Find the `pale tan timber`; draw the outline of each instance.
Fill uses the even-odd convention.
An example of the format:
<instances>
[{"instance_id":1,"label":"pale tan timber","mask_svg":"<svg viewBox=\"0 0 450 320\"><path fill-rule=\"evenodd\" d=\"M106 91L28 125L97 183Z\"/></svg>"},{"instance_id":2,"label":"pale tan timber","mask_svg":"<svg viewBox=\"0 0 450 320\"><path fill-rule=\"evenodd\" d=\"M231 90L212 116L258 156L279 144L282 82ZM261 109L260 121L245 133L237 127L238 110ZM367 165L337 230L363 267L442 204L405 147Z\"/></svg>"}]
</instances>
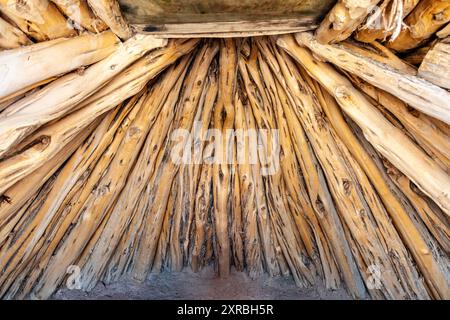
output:
<instances>
[{"instance_id":1,"label":"pale tan timber","mask_svg":"<svg viewBox=\"0 0 450 320\"><path fill-rule=\"evenodd\" d=\"M269 205L268 206L265 188L261 171L262 167L259 161L254 161L249 168L255 191L255 196L256 214L258 230L261 245L263 265L265 271L271 276L280 276L283 272L282 262L278 258L279 254L277 248L277 240L272 227ZM255 132L257 129L255 118L249 101L248 101L244 84L240 82L240 84L237 88L240 97L245 97L245 104L243 104L246 124L245 124L248 132ZM257 143L256 137L248 136L249 150L255 153L256 152L255 147Z\"/></svg>"},{"instance_id":2,"label":"pale tan timber","mask_svg":"<svg viewBox=\"0 0 450 320\"><path fill-rule=\"evenodd\" d=\"M429 50L420 66L418 73L418 76L428 81L441 87L446 89L450 89L450 38L446 39L448 40L443 40L436 44L433 48Z\"/></svg>"},{"instance_id":3,"label":"pale tan timber","mask_svg":"<svg viewBox=\"0 0 450 320\"><path fill-rule=\"evenodd\" d=\"M326 16L316 31L316 36L319 42L325 44L339 42L348 39L369 14L374 7L381 1L379 0L339 0Z\"/></svg>"},{"instance_id":4,"label":"pale tan timber","mask_svg":"<svg viewBox=\"0 0 450 320\"><path fill-rule=\"evenodd\" d=\"M273 44L272 51L275 56L276 60L272 57L268 50L264 50L264 54L272 70L278 81L285 91L285 95L278 91L282 97L283 107L291 134L296 155L302 170L311 202L322 228L330 242L335 258L348 289L353 297L362 299L367 297L367 293L362 279L358 270L348 243L345 238L344 231L334 204L323 173L319 164L311 147L308 143L305 133L299 120L293 109L296 103L294 100L295 94L287 85L287 79L293 75L289 70L287 63L291 59L284 51L280 50Z\"/></svg>"},{"instance_id":5,"label":"pale tan timber","mask_svg":"<svg viewBox=\"0 0 450 320\"><path fill-rule=\"evenodd\" d=\"M46 80L95 63L107 57L118 49L119 40L112 32L108 31L94 36L89 34L67 39L63 38L40 43L17 49L0 52L0 67L2 75L0 77L0 102L14 97L24 89L28 91L31 86L38 84Z\"/></svg>"},{"instance_id":6,"label":"pale tan timber","mask_svg":"<svg viewBox=\"0 0 450 320\"><path fill-rule=\"evenodd\" d=\"M165 78L160 81L161 85L154 89L154 93L148 103L154 107L146 115L150 131L134 167L129 176L127 182L114 207L107 225L103 231L99 238L89 251L91 256L83 267L82 278L82 286L84 290L91 290L100 278L100 276L114 250L118 244L121 236L130 222L134 208L150 177L156 168L150 165L155 163L155 159L158 154L153 150L158 150L163 143L162 138L166 137L171 121L174 116L174 109L187 68L187 62L185 58L180 65L167 71Z\"/></svg>"},{"instance_id":7,"label":"pale tan timber","mask_svg":"<svg viewBox=\"0 0 450 320\"><path fill-rule=\"evenodd\" d=\"M14 213L14 218L25 219L25 224L21 225L16 223L14 227L20 226L24 232L21 233L20 237L14 236L14 233L4 234L9 238L5 245L0 249L1 264L4 271L0 277L0 295L7 289L8 285L15 281L17 276L22 272L35 252L41 248L38 244L48 225L53 217L54 212L58 210L60 202L65 196L64 187L71 183L75 183L78 178L71 164L80 160L79 153L79 149L84 150L80 145L85 145L84 141L100 122L98 120L91 125L89 129L84 130L77 138L73 140L73 144L69 145L56 157L49 162L49 166L54 164L55 168L47 168L43 167L31 176L29 180L21 182L11 189L12 195L16 195L17 206L27 201L21 199L22 195L18 192L32 192L39 189L43 184L45 180L38 180L38 178L43 178L51 176L61 163L69 157L69 167L64 167L61 172L55 180L55 184L60 186L61 180L65 181L61 189L59 188L50 190L42 205L35 213L32 219L27 218L27 214L23 215L18 211ZM8 226L2 226L2 231L13 230ZM73 180L66 178L74 173ZM96 130L101 132L105 128L100 128ZM23 185L24 189L18 190ZM93 142L89 138L87 142ZM75 150L75 156L71 156ZM53 204L56 200L56 206Z\"/></svg>"},{"instance_id":8,"label":"pale tan timber","mask_svg":"<svg viewBox=\"0 0 450 320\"><path fill-rule=\"evenodd\" d=\"M437 40L435 40L425 45L407 53L407 54L403 56L403 60L408 63L417 67L419 67L428 52L428 51L432 49Z\"/></svg>"},{"instance_id":9,"label":"pale tan timber","mask_svg":"<svg viewBox=\"0 0 450 320\"><path fill-rule=\"evenodd\" d=\"M246 268L249 276L253 279L261 275L263 268L262 262L263 254L260 241L260 237L258 233L257 214L257 207L255 191L255 185L253 178L249 156L251 141L248 134L243 137L237 138L236 143L238 154L239 163L238 168L241 195L240 200L241 209L244 226L244 238L245 260ZM243 135L248 131L247 126L247 122L244 108L249 108L248 106L244 106L239 96L235 96L235 129L240 131Z\"/></svg>"},{"instance_id":10,"label":"pale tan timber","mask_svg":"<svg viewBox=\"0 0 450 320\"><path fill-rule=\"evenodd\" d=\"M336 101L316 82L312 83L323 109L334 129L351 154L361 167L378 193L388 214L384 214L382 209L380 217L375 217L379 225L384 225L382 234L386 234L386 242L389 243L389 250L396 250L396 261L401 262L397 270L402 269L406 272L409 279L403 279L403 283L409 282L407 289L408 294L411 294L411 290L414 292L411 298L426 299L428 295L412 266L413 262L409 260L409 255L398 237L396 231L394 231L389 219L393 221L396 227L419 266L421 271L428 276L430 275L430 270L439 270L439 266L435 260L431 259L430 251L432 250L415 227L413 222L401 204L389 188L379 170L374 162L355 136L346 122ZM366 186L364 189L370 194L365 196L367 200L375 198L370 196L371 187ZM402 272L399 272L398 278L403 278ZM375 215L376 211L372 209Z\"/></svg>"},{"instance_id":11,"label":"pale tan timber","mask_svg":"<svg viewBox=\"0 0 450 320\"><path fill-rule=\"evenodd\" d=\"M274 35L313 30L318 26L316 20L312 19L306 19L302 17L301 19L270 19L262 21L248 21L244 20L238 21L211 22L195 23L170 23L153 25L137 24L131 26L138 33L150 34L164 38L226 38L247 37L269 35Z\"/></svg>"},{"instance_id":12,"label":"pale tan timber","mask_svg":"<svg viewBox=\"0 0 450 320\"><path fill-rule=\"evenodd\" d=\"M194 205L190 208L192 217L191 229L196 231L192 234L190 257L186 260L190 262L191 267L194 272L198 272L206 265L205 261L207 242L207 229L209 225L208 219L210 218L212 193L212 166L210 162L214 154L213 141L213 135L208 136L206 130L208 130L211 124L211 112L216 102L218 91L218 79L217 68L214 64L210 69L207 81L208 89L201 103L204 107L205 112L201 114L201 126L198 138L194 136L195 142L193 142L194 150L194 164L196 164L194 171L197 171L198 180L194 189L195 194L193 199ZM198 141L199 137L207 142ZM187 251L187 245L185 241L184 247Z\"/></svg>"},{"instance_id":13,"label":"pale tan timber","mask_svg":"<svg viewBox=\"0 0 450 320\"><path fill-rule=\"evenodd\" d=\"M432 36L442 27L450 21L450 4L448 0L422 0L405 20L406 27L401 32L399 36L393 41L388 43L388 47L396 51L401 52L416 48Z\"/></svg>"},{"instance_id":14,"label":"pale tan timber","mask_svg":"<svg viewBox=\"0 0 450 320\"><path fill-rule=\"evenodd\" d=\"M355 164L347 162L348 156L345 150L341 148L341 142L334 132L328 119L321 115L319 103L311 89L292 64L290 70L294 76L289 80L288 84L295 93L298 100L302 104L297 104L298 114L308 136L325 173L341 217L345 222L351 233L352 238L359 244L353 248L361 253L361 261L358 260L358 266L366 283L370 289L368 276L363 271L374 263L382 269L396 270L394 262L389 256L389 251L385 247L383 236L372 217L376 214L375 208L371 207L364 195L359 189L360 184L364 184L362 177L356 170L362 170ZM369 290L372 297L376 297L381 293L387 298L401 297L405 298L407 294L400 281L395 274L384 273L381 280L383 287L379 290Z\"/></svg>"},{"instance_id":15,"label":"pale tan timber","mask_svg":"<svg viewBox=\"0 0 450 320\"><path fill-rule=\"evenodd\" d=\"M184 211L184 222L181 234L183 243L184 259L187 263L190 259L191 249L193 246L193 239L195 238L193 225L195 214L195 202L199 184L198 186L204 156L203 151L206 146L203 140L207 140L207 131L210 126L212 116L212 112L218 95L217 65L215 60L214 63L210 68L206 81L206 86L203 94L200 99L196 116L194 120L196 125L193 129L193 134L191 142L191 160L192 162L188 168L187 175L190 180L185 181L185 187L188 192L184 194L188 196L188 211Z\"/></svg>"},{"instance_id":16,"label":"pale tan timber","mask_svg":"<svg viewBox=\"0 0 450 320\"><path fill-rule=\"evenodd\" d=\"M197 41L193 40L179 45L175 44L167 48L155 51L133 65L94 95L92 101L87 100L85 104L79 106L80 109L66 117L43 128L29 137L18 147L19 153L12 156L0 163L0 177L9 177L4 181L5 187L11 185L44 164L45 159L53 155L65 145L61 142L70 142L70 135L80 131L89 123L103 113L113 108L128 98L138 93L149 81L177 59L194 48Z\"/></svg>"},{"instance_id":17,"label":"pale tan timber","mask_svg":"<svg viewBox=\"0 0 450 320\"><path fill-rule=\"evenodd\" d=\"M111 29L117 36L123 40L127 40L132 36L132 32L126 20L122 15L118 2L115 0L87 0L89 5L92 9L96 16L103 20Z\"/></svg>"},{"instance_id":18,"label":"pale tan timber","mask_svg":"<svg viewBox=\"0 0 450 320\"><path fill-rule=\"evenodd\" d=\"M43 124L61 117L72 111L76 105L97 91L109 81L118 75L130 65L148 52L156 48L165 46L167 41L148 36L137 35L122 45L109 57L91 66L82 73L74 72L62 77L35 93L15 103L2 113L0 117L0 159L12 147Z\"/></svg>"},{"instance_id":19,"label":"pale tan timber","mask_svg":"<svg viewBox=\"0 0 450 320\"><path fill-rule=\"evenodd\" d=\"M359 91L354 88L349 80L341 75L329 64L315 60L310 51L296 44L293 37L286 36L279 39L279 45L285 49L322 85L335 97L341 107L364 131L365 136L375 147L379 151L401 171L413 181L420 189L437 203L446 214L450 215L450 200L447 190L450 190L450 177L407 137L398 129L388 122L368 100ZM390 137L389 139L382 137Z\"/></svg>"},{"instance_id":20,"label":"pale tan timber","mask_svg":"<svg viewBox=\"0 0 450 320\"><path fill-rule=\"evenodd\" d=\"M19 209L24 206L29 199L31 195L35 194L43 185L73 153L83 142L89 134L99 124L95 120L91 125L84 130L67 145L55 156L45 163L45 165L40 168L8 189L4 194L4 197L9 201L3 201L0 205L0 243L2 243L10 233L15 224L10 222L19 218L20 216Z\"/></svg>"},{"instance_id":21,"label":"pale tan timber","mask_svg":"<svg viewBox=\"0 0 450 320\"><path fill-rule=\"evenodd\" d=\"M113 279L109 277L115 278L121 275L129 265L132 270L131 265L132 258L135 252L133 248L137 247L135 242L140 240L142 232L143 220L146 213L149 209L150 202L150 193L152 184L155 180L150 180L147 184L147 186L138 199L140 200L132 212L132 220L129 227L121 238L113 258L115 264L107 266L107 270L105 271L109 280ZM161 150L164 145L163 141L166 137L160 134L157 128L148 139L153 139L156 146L159 143ZM160 166L162 162L162 156L165 152L154 153L158 156L152 165L152 169L147 168L146 170L154 170ZM196 42L191 42L186 49L190 48L192 51L193 46ZM183 60L179 63L184 64L187 62ZM141 66L139 70L146 69ZM166 125L170 125L170 123L166 123ZM186 59L190 59L188 56ZM152 73L150 70L148 73Z\"/></svg>"},{"instance_id":22,"label":"pale tan timber","mask_svg":"<svg viewBox=\"0 0 450 320\"><path fill-rule=\"evenodd\" d=\"M26 203L30 194L34 194L55 172L64 161L75 151L76 147L81 144L83 139L87 137L87 133L89 133L98 121L94 121L77 136L68 144L62 148L59 152L49 159L43 166L29 174L26 178L21 180L5 191L3 196L7 199L9 199L9 202L2 202L0 205L0 229L3 229L0 233L2 236L4 232L3 226L20 207ZM4 239L0 235L0 243Z\"/></svg>"},{"instance_id":23,"label":"pale tan timber","mask_svg":"<svg viewBox=\"0 0 450 320\"><path fill-rule=\"evenodd\" d=\"M356 54L365 57L375 62L386 65L398 72L402 74L405 74L413 76L417 75L417 69L397 56L395 53L378 42L374 42L369 44L348 40L340 43L341 46Z\"/></svg>"},{"instance_id":24,"label":"pale tan timber","mask_svg":"<svg viewBox=\"0 0 450 320\"><path fill-rule=\"evenodd\" d=\"M435 34L440 38L446 38L450 36L450 23L448 24L442 29L438 32Z\"/></svg>"},{"instance_id":25,"label":"pale tan timber","mask_svg":"<svg viewBox=\"0 0 450 320\"><path fill-rule=\"evenodd\" d=\"M358 138L360 143L369 154L379 169L386 183L405 209L416 228L430 248L434 249L429 251L433 258L441 268L441 270L448 270L450 262L447 258L446 254L441 248L439 244L427 228L425 221L422 221L422 213L418 212L415 206L409 200L402 189L397 187L397 186L393 181L389 172L390 168L394 168L396 172L401 173L380 154L375 149L364 136L361 129L350 119L346 116L347 123L351 127L353 132ZM439 208L414 185L414 192L419 192L422 197L431 205L435 214L438 210L441 216L447 218ZM431 297L435 298L440 296L435 287L425 282ZM450 284L450 278L446 272L443 272L446 282Z\"/></svg>"},{"instance_id":26,"label":"pale tan timber","mask_svg":"<svg viewBox=\"0 0 450 320\"><path fill-rule=\"evenodd\" d=\"M23 46L33 44L30 40L21 30L14 26L9 23L0 17L0 49L12 49L17 48Z\"/></svg>"},{"instance_id":27,"label":"pale tan timber","mask_svg":"<svg viewBox=\"0 0 450 320\"><path fill-rule=\"evenodd\" d=\"M275 116L269 107L271 103L270 99L267 95L257 62L257 58L258 52L255 44L250 57L247 61L243 58L239 59L239 72L243 80L258 129L262 129L269 130L264 134L260 135L261 142L262 147L256 149L252 148L252 152L258 154L261 165L261 174L264 178L265 189L273 231L277 238L281 253L286 261L287 266L295 281L299 287L306 287L314 282L314 277L315 269L312 264L307 267L301 257L303 256L307 257L308 253L303 242L310 242L313 237L309 230L298 230L287 203L283 199L282 195L285 191L282 181L283 177L280 168L280 151L278 143L278 137L274 137L272 130L276 130ZM255 99L259 96L262 99Z\"/></svg>"},{"instance_id":28,"label":"pale tan timber","mask_svg":"<svg viewBox=\"0 0 450 320\"><path fill-rule=\"evenodd\" d=\"M136 280L143 281L146 277L151 268L157 248L157 241L154 240L159 237L166 210L167 203L170 193L170 189L166 186L171 184L179 169L179 164L173 162L172 156L173 148L182 148L186 143L172 140L166 144L165 149L161 151L164 156L164 160L152 178L152 192L150 200L152 204L144 218L145 229L144 229L134 258L131 274ZM198 51L185 83L180 105L175 119L172 124L172 130L179 129L191 130L195 114L209 66L219 50L216 43L207 43Z\"/></svg>"},{"instance_id":29,"label":"pale tan timber","mask_svg":"<svg viewBox=\"0 0 450 320\"><path fill-rule=\"evenodd\" d=\"M91 32L95 33L99 33L106 30L108 27L103 21L96 17L88 5L87 0L51 0L66 16L81 27Z\"/></svg>"},{"instance_id":30,"label":"pale tan timber","mask_svg":"<svg viewBox=\"0 0 450 320\"><path fill-rule=\"evenodd\" d=\"M301 33L294 36L300 45L308 47L313 53L322 58L376 86L394 95L420 111L444 122L450 125L450 93L447 91L437 86L417 77L401 73L385 64L381 64L359 55L347 47L338 45L322 45L309 33ZM364 69L360 67L364 65Z\"/></svg>"},{"instance_id":31,"label":"pale tan timber","mask_svg":"<svg viewBox=\"0 0 450 320\"><path fill-rule=\"evenodd\" d=\"M444 131L435 124L430 117L411 108L405 103L396 97L369 84L357 78L350 78L353 84L359 88L363 92L380 104L395 116L420 145L422 147L426 146L426 149L431 150L435 157L444 164L449 165L450 157L450 138L447 132Z\"/></svg>"},{"instance_id":32,"label":"pale tan timber","mask_svg":"<svg viewBox=\"0 0 450 320\"><path fill-rule=\"evenodd\" d=\"M311 53L306 49L296 46L292 37L279 40L278 44L290 52L295 59L323 86L333 95L346 114L356 122L363 131L365 136L377 150L393 163L402 171L415 178L422 191L427 189L429 194L434 195L433 199L447 215L449 214L448 199L446 192L449 178L447 174L434 163L399 130L390 124L364 97L361 93L354 89L350 82L337 73L331 66L313 59ZM442 273L434 269L433 278L427 279L441 297L445 297L449 294L448 286ZM409 159L407 161L399 159ZM421 168L420 172L416 169Z\"/></svg>"},{"instance_id":33,"label":"pale tan timber","mask_svg":"<svg viewBox=\"0 0 450 320\"><path fill-rule=\"evenodd\" d=\"M280 154L280 165L285 182L289 203L293 218L302 237L303 242L311 260L320 276L326 275L326 281L330 288L337 288L339 281L339 275L335 281L337 271L333 260L328 260L331 254L328 248L328 244L326 240L313 210L300 174L301 171L297 162L293 145L291 139L282 105L283 93L279 91L269 66L265 61L266 57L260 52L258 58L260 69L269 97L271 98L273 111L279 132ZM263 41L258 41L258 47L265 47Z\"/></svg>"},{"instance_id":34,"label":"pale tan timber","mask_svg":"<svg viewBox=\"0 0 450 320\"><path fill-rule=\"evenodd\" d=\"M420 0L385 0L378 9L382 11L380 13L378 10L374 12L372 16L368 17L366 24L361 27L359 31L355 35L355 39L362 42L371 43L377 40L384 40L391 35L395 39L400 31L401 31L403 19L408 16L415 7L416 7Z\"/></svg>"},{"instance_id":35,"label":"pale tan timber","mask_svg":"<svg viewBox=\"0 0 450 320\"><path fill-rule=\"evenodd\" d=\"M24 1L14 0L0 0L0 11L6 16L17 24L17 25L24 33L38 41L44 41L58 38L75 36L77 33L67 21L63 15L54 4L47 0L28 0Z\"/></svg>"},{"instance_id":36,"label":"pale tan timber","mask_svg":"<svg viewBox=\"0 0 450 320\"><path fill-rule=\"evenodd\" d=\"M98 166L99 170L110 163L111 157L109 153L105 151L108 147L112 155L118 147L125 131L119 128L126 125L125 119L136 102L137 98L133 98L130 102L122 108L118 108L106 117L91 136L80 146L62 169L55 182L56 188L52 190L43 205L30 222L25 225L26 230L34 230L34 237L19 238L4 254L13 256L14 260L9 260L10 272L16 273L21 269L28 267L25 263L34 257L39 258L36 272L38 276L46 266L55 249L59 245L62 238L72 223L76 221L79 213L72 210L72 206L79 202L77 205L83 204L87 196L86 193L82 199L82 189L92 187L99 178L94 168ZM35 285L37 277L33 276L29 278L31 286ZM15 278L5 273L5 279ZM16 254L14 249L19 250ZM52 240L46 242L47 238ZM20 265L15 265L20 261Z\"/></svg>"},{"instance_id":37,"label":"pale tan timber","mask_svg":"<svg viewBox=\"0 0 450 320\"><path fill-rule=\"evenodd\" d=\"M155 257L152 267L152 273L161 273L165 268L169 268L170 262L168 255L168 247L170 239L170 218L172 217L174 209L174 205L177 195L176 191L177 185L176 181L174 181L169 198L163 223L160 236L158 242L158 246Z\"/></svg>"},{"instance_id":38,"label":"pale tan timber","mask_svg":"<svg viewBox=\"0 0 450 320\"><path fill-rule=\"evenodd\" d=\"M111 155L111 160L107 167L99 172L93 172L89 179L97 180L93 188L83 188L82 197L86 196L85 200L71 207L69 211L80 212L80 216L54 254L34 289L34 297L41 299L47 299L59 285L66 275L67 268L75 262L86 246L100 224L114 204L116 198L124 188L128 175L138 156L140 149L144 142L151 125L148 121L149 111L154 106L149 103L149 96L145 93L138 101L125 122L122 128L124 135L115 153Z\"/></svg>"},{"instance_id":39,"label":"pale tan timber","mask_svg":"<svg viewBox=\"0 0 450 320\"><path fill-rule=\"evenodd\" d=\"M213 165L213 176L214 220L217 237L217 246L218 268L220 277L227 277L230 272L230 261L231 253L229 229L228 214L232 210L230 198L232 197L231 174L231 168L228 163L233 159L229 159L234 141L232 140L228 130L233 128L234 122L234 104L235 92L237 84L237 60L238 58L236 44L233 39L225 39L220 41L219 78L219 91L217 101L214 108L213 121L214 127L221 135L215 155L216 162Z\"/></svg>"}]
</instances>

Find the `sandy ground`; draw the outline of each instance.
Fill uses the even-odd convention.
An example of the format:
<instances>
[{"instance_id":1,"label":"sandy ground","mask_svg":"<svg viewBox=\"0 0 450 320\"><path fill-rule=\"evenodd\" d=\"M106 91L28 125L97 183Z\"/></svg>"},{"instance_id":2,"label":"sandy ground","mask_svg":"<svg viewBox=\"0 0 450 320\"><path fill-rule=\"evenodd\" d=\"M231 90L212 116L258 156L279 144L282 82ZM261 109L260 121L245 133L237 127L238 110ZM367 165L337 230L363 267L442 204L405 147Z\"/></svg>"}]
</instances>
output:
<instances>
[{"instance_id":1,"label":"sandy ground","mask_svg":"<svg viewBox=\"0 0 450 320\"><path fill-rule=\"evenodd\" d=\"M88 293L77 290L61 289L54 295L52 299L65 300L73 299L84 300L149 299L153 300L164 299L174 300L179 299L193 299L197 300L210 299L224 299L235 300L246 299L250 300L255 299L307 300L330 299L336 300L349 299L348 295L344 290L332 291L328 290L320 283L313 288L303 289L297 288L291 277L270 278L267 274L256 280L252 280L244 273L233 271L230 277L226 279L219 279L211 267L197 274L190 271L185 271L178 273L165 272L160 274L151 274L145 283L138 283L132 280L125 279L110 285L98 284L92 292Z\"/></svg>"}]
</instances>

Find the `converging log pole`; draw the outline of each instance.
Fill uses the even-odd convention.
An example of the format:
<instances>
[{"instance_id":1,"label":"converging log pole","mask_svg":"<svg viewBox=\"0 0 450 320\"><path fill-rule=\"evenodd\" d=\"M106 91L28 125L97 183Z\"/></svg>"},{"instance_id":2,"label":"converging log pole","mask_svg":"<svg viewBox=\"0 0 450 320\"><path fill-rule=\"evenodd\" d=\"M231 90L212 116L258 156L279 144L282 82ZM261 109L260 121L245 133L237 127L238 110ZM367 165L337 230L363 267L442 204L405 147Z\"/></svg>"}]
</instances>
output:
<instances>
[{"instance_id":1,"label":"converging log pole","mask_svg":"<svg viewBox=\"0 0 450 320\"><path fill-rule=\"evenodd\" d=\"M243 291L251 278L253 288L265 277L284 277L282 295L289 284L298 288L296 295L358 299L450 299L450 104L449 1L409 0L275 0L271 1L195 0L0 0L0 299L51 299L79 294L71 288L83 290L93 299L128 280L137 280L136 286L146 286L157 278L175 275L182 281L196 273L191 281L211 281L210 272L220 278L207 293L225 299L229 289ZM145 298L151 298L159 292L145 290ZM196 300L198 290L187 298Z\"/></svg>"},{"instance_id":2,"label":"converging log pole","mask_svg":"<svg viewBox=\"0 0 450 320\"><path fill-rule=\"evenodd\" d=\"M125 19L122 15L118 2L115 0L87 0L94 13L108 25L115 34L123 40L127 40L132 36L132 32L129 25Z\"/></svg>"}]
</instances>

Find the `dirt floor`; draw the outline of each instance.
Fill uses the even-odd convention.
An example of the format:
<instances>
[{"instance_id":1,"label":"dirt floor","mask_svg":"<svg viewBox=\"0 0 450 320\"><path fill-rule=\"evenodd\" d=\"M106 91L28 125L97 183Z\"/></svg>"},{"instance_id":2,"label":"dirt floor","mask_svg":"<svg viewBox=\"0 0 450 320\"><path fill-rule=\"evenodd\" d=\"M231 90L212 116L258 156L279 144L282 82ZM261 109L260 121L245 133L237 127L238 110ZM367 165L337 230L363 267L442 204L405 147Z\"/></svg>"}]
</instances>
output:
<instances>
[{"instance_id":1,"label":"dirt floor","mask_svg":"<svg viewBox=\"0 0 450 320\"><path fill-rule=\"evenodd\" d=\"M290 277L271 278L265 275L256 280L252 280L244 273L233 271L230 277L226 279L221 279L216 276L212 268L196 273L189 271L174 273L165 272L160 274L152 274L145 283L140 283L130 280L123 280L111 285L98 284L92 292L88 293L77 290L61 289L54 295L52 299L65 300L74 299L91 300L142 299L167 299L171 300L182 299L228 299L233 300L246 299L250 300L255 299L308 300L329 299L338 300L350 298L344 290L332 291L326 290L322 283L313 288L305 289L298 289Z\"/></svg>"}]
</instances>

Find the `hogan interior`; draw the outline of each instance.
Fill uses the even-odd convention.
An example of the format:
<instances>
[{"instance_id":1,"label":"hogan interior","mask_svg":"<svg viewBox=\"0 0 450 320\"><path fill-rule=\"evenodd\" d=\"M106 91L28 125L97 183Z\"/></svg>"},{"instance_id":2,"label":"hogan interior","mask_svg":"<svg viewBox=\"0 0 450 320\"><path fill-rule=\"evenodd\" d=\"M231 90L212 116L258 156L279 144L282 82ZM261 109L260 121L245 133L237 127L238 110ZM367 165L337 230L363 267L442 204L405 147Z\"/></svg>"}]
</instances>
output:
<instances>
[{"instance_id":1,"label":"hogan interior","mask_svg":"<svg viewBox=\"0 0 450 320\"><path fill-rule=\"evenodd\" d=\"M210 267L221 282L239 271L256 280L286 276L292 284L304 289L324 287L329 291L343 291L353 299L448 299L450 295L449 225L450 201L450 0L341 0L335 1L177 0L0 0L0 297L4 299L47 299L74 279L78 288L90 292L100 283L112 285L129 278L139 282L152 281L156 272L204 272ZM171 138L176 130L191 132L196 124L202 134L180 144L202 161L177 162L170 156L181 142ZM230 130L277 130L278 135L255 140L225 135ZM273 172L264 175L274 151L279 160ZM228 162L210 162L226 150L232 152ZM256 162L250 162L247 155L256 150ZM214 129L218 136L205 135L208 129Z\"/></svg>"}]
</instances>

